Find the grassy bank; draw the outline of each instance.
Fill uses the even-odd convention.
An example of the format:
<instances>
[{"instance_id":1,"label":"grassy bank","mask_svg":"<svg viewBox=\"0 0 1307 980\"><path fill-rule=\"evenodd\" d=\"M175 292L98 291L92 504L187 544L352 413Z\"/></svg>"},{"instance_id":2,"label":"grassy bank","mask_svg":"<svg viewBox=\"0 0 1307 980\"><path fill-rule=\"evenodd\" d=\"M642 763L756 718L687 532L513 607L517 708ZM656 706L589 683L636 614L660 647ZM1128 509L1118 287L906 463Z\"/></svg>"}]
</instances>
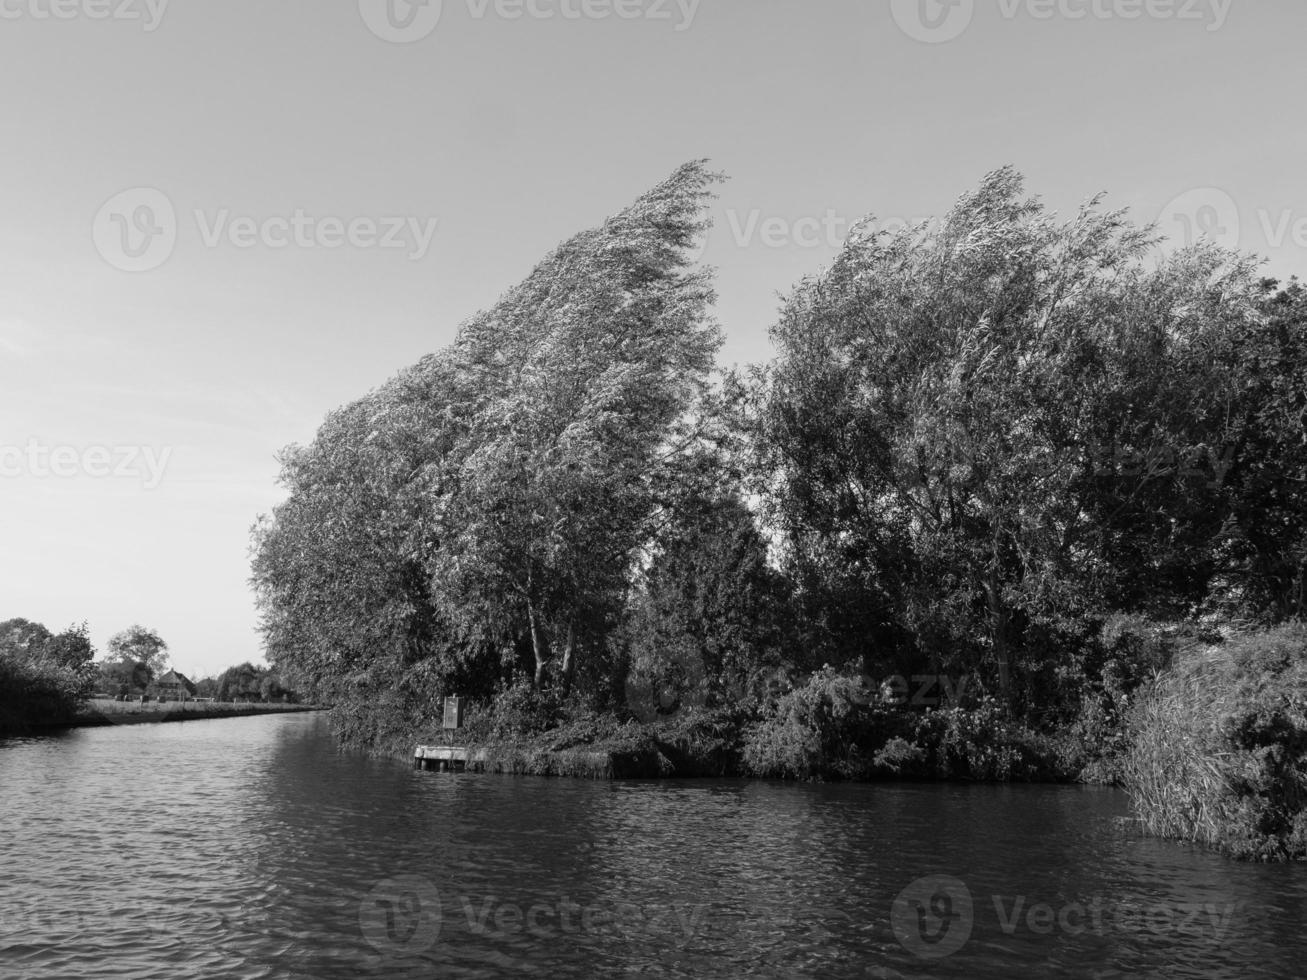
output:
<instances>
[{"instance_id":1,"label":"grassy bank","mask_svg":"<svg viewBox=\"0 0 1307 980\"><path fill-rule=\"evenodd\" d=\"M1147 690L1134 710L1125 782L1144 831L1155 836L1200 843L1245 860L1307 859L1307 628L1295 624L1265 633L1246 634L1205 648L1173 663Z\"/></svg>"},{"instance_id":2,"label":"grassy bank","mask_svg":"<svg viewBox=\"0 0 1307 980\"><path fill-rule=\"evenodd\" d=\"M1099 658L1088 662L1058 714L1021 715L981 692L956 703L920 708L884 699L861 678L826 667L795 681L783 694L745 701L729 709L683 709L671 717L641 723L628 715L588 711L520 688L468 708L466 728L447 737L429 703L416 699L372 702L333 713L335 732L345 744L411 762L414 746L455 743L481 752L488 772L596 778L724 776L812 780L903 780L1091 782L1122 785L1130 792L1143 833L1209 845L1242 859L1277 860L1307 857L1307 628L1297 624L1259 632L1190 624L1153 626L1125 623L1106 631Z\"/></svg>"},{"instance_id":3,"label":"grassy bank","mask_svg":"<svg viewBox=\"0 0 1307 980\"><path fill-rule=\"evenodd\" d=\"M854 780L899 779L989 781L1071 781L1079 774L1062 763L1057 742L1001 718L991 702L968 710L957 708L922 712L838 700L843 679L821 675L767 713L746 708L684 711L673 718L644 723L611 715L590 714L516 732L477 716L455 737L429 725L399 733L360 748L398 759L411 760L415 745L457 744L483 753L485 772L521 775L615 778L751 777L802 780Z\"/></svg>"},{"instance_id":4,"label":"grassy bank","mask_svg":"<svg viewBox=\"0 0 1307 980\"><path fill-rule=\"evenodd\" d=\"M144 704L103 699L92 699L74 712L53 715L29 722L25 727L29 730L74 727L90 727L175 722L322 710L314 706L278 704L241 704L198 702L149 702Z\"/></svg>"}]
</instances>

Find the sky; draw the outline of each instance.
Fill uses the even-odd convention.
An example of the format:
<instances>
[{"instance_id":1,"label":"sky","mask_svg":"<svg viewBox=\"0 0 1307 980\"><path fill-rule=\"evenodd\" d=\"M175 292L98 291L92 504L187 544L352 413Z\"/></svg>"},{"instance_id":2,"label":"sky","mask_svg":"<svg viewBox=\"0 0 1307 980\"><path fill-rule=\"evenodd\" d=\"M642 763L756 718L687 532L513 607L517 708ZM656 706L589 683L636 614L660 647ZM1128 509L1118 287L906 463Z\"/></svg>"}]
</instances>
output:
<instances>
[{"instance_id":1,"label":"sky","mask_svg":"<svg viewBox=\"0 0 1307 980\"><path fill-rule=\"evenodd\" d=\"M1180 242L1202 235L1267 257L1267 275L1307 274L1307 130L1301 125L1307 4L1291 0L427 0L0 0L0 612L62 628L85 621L102 653L111 634L139 622L161 633L178 668L196 678L263 655L249 580L250 527L284 496L277 483L279 448L311 440L323 416L452 340L460 322L493 303L559 241L600 222L689 159L707 158L726 175L702 258L717 270L724 365L766 361L780 294L830 262L851 222L872 213L883 226L939 215L990 170L1012 163L1049 207L1067 215L1095 193Z\"/></svg>"}]
</instances>

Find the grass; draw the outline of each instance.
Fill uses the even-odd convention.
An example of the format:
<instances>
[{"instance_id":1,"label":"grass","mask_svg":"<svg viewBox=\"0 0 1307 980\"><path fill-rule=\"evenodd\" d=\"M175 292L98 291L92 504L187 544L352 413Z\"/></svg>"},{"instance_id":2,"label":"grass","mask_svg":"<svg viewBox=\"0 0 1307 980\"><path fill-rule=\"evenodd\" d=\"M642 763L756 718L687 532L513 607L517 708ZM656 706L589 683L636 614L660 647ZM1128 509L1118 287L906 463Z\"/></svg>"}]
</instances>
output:
<instances>
[{"instance_id":1,"label":"grass","mask_svg":"<svg viewBox=\"0 0 1307 980\"><path fill-rule=\"evenodd\" d=\"M1269 861L1307 858L1307 628L1296 625L1244 636L1200 650L1173 665L1155 681L1140 700L1130 721L1132 738L1123 775L1141 827L1149 835L1204 844L1241 859Z\"/></svg>"},{"instance_id":2,"label":"grass","mask_svg":"<svg viewBox=\"0 0 1307 980\"><path fill-rule=\"evenodd\" d=\"M133 724L171 722L318 710L314 706L284 704L189 702L121 702L109 699L93 699L70 721L55 723L77 727L116 724Z\"/></svg>"}]
</instances>

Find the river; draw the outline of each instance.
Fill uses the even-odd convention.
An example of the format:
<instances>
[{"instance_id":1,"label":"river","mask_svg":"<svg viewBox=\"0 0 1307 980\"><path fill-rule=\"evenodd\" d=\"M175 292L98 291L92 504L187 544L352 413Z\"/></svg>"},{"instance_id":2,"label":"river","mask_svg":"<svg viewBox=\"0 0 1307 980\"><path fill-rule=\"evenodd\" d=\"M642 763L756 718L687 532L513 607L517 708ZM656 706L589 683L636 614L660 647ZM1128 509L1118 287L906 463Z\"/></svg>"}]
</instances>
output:
<instances>
[{"instance_id":1,"label":"river","mask_svg":"<svg viewBox=\"0 0 1307 980\"><path fill-rule=\"evenodd\" d=\"M26 978L420 978L660 976L769 977L1295 977L1307 970L1307 866L1245 866L1190 847L1138 839L1122 820L1129 810L1121 792L1083 787L927 785L799 785L727 780L614 783L413 771L401 764L337 752L321 716L280 716L94 729L0 742L0 978Z\"/></svg>"}]
</instances>

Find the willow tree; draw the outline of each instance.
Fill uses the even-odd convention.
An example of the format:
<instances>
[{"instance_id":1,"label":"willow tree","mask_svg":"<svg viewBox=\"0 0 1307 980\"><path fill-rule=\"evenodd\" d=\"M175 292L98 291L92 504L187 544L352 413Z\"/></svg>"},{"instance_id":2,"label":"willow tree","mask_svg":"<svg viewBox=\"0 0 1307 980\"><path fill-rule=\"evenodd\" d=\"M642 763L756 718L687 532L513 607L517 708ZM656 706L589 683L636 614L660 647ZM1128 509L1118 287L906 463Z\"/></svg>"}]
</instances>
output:
<instances>
[{"instance_id":1,"label":"willow tree","mask_svg":"<svg viewBox=\"0 0 1307 980\"><path fill-rule=\"evenodd\" d=\"M801 581L828 582L844 603L876 608L875 621L896 625L939 670L975 670L1011 698L1017 666L1033 667L1099 608L1201 594L1201 583L1179 581L1182 568L1209 577L1206 547L1217 490L1176 464L1225 441L1225 406L1235 385L1210 355L1259 321L1253 263L1208 246L1181 252L1150 268L1153 235L1091 201L1067 221L1025 195L1021 175L1006 168L990 175L939 222L891 233L855 229L830 270L801 283L787 299L772 337L779 353L758 396L757 423L766 495ZM861 637L870 655L881 636Z\"/></svg>"},{"instance_id":2,"label":"willow tree","mask_svg":"<svg viewBox=\"0 0 1307 980\"><path fill-rule=\"evenodd\" d=\"M535 686L545 685L552 667L561 686L569 685L581 649L600 650L627 588L634 560L648 540L697 441L695 409L707 388L721 334L708 314L713 298L710 271L692 266L692 245L707 230L706 205L716 178L698 161L684 166L625 210L561 245L492 309L465 325L455 345L455 360L477 396L468 414L471 422L440 502L440 554L432 569L435 594L449 619L477 630L490 623L500 635L529 637Z\"/></svg>"},{"instance_id":3,"label":"willow tree","mask_svg":"<svg viewBox=\"0 0 1307 980\"><path fill-rule=\"evenodd\" d=\"M446 690L453 675L488 685L525 650L536 685L569 682L581 651L603 649L637 556L660 520L683 463L697 443L696 405L706 390L721 335L708 313L713 299L710 272L692 267L693 244L706 229L706 206L716 177L698 162L685 165L625 210L559 246L494 306L463 324L452 346L422 360L377 391L329 416L311 445L285 451L282 476L289 498L257 528L254 571L270 658L301 686L390 697L398 690Z\"/></svg>"}]
</instances>

